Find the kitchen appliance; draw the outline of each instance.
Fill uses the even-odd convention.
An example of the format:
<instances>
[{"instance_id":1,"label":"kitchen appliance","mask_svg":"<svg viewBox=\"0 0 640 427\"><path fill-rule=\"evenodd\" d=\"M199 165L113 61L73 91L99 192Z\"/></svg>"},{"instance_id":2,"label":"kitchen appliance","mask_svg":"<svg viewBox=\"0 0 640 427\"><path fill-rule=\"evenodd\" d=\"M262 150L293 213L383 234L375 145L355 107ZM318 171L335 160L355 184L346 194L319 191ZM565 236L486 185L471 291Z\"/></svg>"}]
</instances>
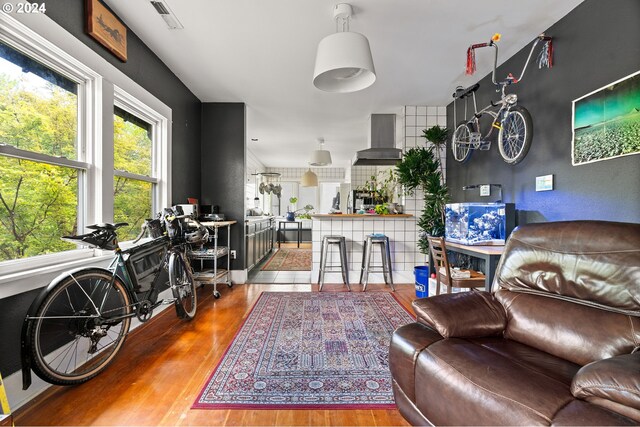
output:
<instances>
[{"instance_id":1,"label":"kitchen appliance","mask_svg":"<svg viewBox=\"0 0 640 427\"><path fill-rule=\"evenodd\" d=\"M351 200L353 201L352 208L352 212L355 213L362 208L367 209L370 207L376 207L372 197L371 193L365 191L353 190Z\"/></svg>"},{"instance_id":2,"label":"kitchen appliance","mask_svg":"<svg viewBox=\"0 0 640 427\"><path fill-rule=\"evenodd\" d=\"M368 142L370 148L356 152L353 161L353 166L370 165L396 165L402 158L402 150L395 147L396 133L396 114L371 114L369 124L369 137Z\"/></svg>"}]
</instances>

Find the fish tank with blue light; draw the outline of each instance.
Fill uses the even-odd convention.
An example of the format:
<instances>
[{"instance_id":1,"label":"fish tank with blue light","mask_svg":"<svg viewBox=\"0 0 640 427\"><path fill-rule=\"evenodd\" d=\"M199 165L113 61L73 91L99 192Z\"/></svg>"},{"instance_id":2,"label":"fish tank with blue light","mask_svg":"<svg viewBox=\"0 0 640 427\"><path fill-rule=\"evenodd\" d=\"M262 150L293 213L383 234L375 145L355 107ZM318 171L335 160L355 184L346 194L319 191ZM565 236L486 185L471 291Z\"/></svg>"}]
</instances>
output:
<instances>
[{"instance_id":1,"label":"fish tank with blue light","mask_svg":"<svg viewBox=\"0 0 640 427\"><path fill-rule=\"evenodd\" d=\"M504 245L507 238L515 226L515 205L511 203L455 203L445 205L445 240L468 245Z\"/></svg>"}]
</instances>

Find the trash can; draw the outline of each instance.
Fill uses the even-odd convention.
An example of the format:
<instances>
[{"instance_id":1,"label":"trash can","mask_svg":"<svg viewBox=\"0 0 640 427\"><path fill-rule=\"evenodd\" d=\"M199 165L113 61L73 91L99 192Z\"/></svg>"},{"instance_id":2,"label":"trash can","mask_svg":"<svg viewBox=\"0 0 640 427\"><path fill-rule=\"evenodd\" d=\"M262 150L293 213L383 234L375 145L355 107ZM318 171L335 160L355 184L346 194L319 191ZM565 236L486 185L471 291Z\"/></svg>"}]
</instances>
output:
<instances>
[{"instance_id":1,"label":"trash can","mask_svg":"<svg viewBox=\"0 0 640 427\"><path fill-rule=\"evenodd\" d=\"M429 266L414 266L415 283L416 295L419 298L423 298L428 297L429 281Z\"/></svg>"}]
</instances>

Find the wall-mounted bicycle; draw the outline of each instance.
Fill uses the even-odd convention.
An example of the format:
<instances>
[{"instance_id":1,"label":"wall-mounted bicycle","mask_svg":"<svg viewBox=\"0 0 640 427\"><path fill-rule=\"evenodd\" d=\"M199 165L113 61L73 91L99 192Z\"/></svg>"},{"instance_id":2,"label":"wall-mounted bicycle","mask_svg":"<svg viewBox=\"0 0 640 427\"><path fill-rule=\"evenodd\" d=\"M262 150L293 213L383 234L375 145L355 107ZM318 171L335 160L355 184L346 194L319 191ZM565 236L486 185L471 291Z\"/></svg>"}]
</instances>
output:
<instances>
[{"instance_id":1,"label":"wall-mounted bicycle","mask_svg":"<svg viewBox=\"0 0 640 427\"><path fill-rule=\"evenodd\" d=\"M535 48L540 41L546 42L538 58L539 67L552 67L552 51L551 38L543 34L537 37L530 51L520 76L516 78L510 72L504 81L496 82L496 73L498 53L498 47L496 43L500 37L498 33L492 37L491 42L471 45L468 50L467 59L467 74L472 74L475 69L474 54L475 49L486 47L494 47L494 57L492 77L492 82L497 87L496 91L501 93L501 99L496 102L491 101L489 105L478 111L475 93L481 85L475 84L466 88L458 87L453 95L454 101L454 120L457 124L457 116L456 105L458 100L464 100L464 121L458 124L452 136L451 146L454 159L462 164L470 159L473 150L489 150L491 146L490 138L495 128L498 130L498 149L504 161L510 164L516 164L522 161L529 151L533 135L533 129L531 115L525 108L517 104L518 97L515 93L505 94L506 87L517 83L522 80ZM484 135L480 125L480 119L485 113L492 117L491 125ZM469 96L473 98L473 115L468 119L467 105Z\"/></svg>"},{"instance_id":2,"label":"wall-mounted bicycle","mask_svg":"<svg viewBox=\"0 0 640 427\"><path fill-rule=\"evenodd\" d=\"M23 323L21 348L23 388L27 389L31 383L31 369L45 381L58 385L71 385L83 383L103 371L121 349L127 335L133 317L144 323L151 318L154 309L163 304L174 304L178 316L188 320L195 316L197 305L196 290L187 253L191 244L200 245L208 239L208 230L195 221L182 214L180 207L166 209L155 219L147 220L134 244L147 232L153 240L122 250L118 242L116 230L127 223L99 224L86 227L94 231L87 234L62 238L80 245L115 251L115 256L108 268L97 267L85 267L62 273L45 288L33 302ZM160 291L165 289L168 280L174 298L158 300Z\"/></svg>"}]
</instances>

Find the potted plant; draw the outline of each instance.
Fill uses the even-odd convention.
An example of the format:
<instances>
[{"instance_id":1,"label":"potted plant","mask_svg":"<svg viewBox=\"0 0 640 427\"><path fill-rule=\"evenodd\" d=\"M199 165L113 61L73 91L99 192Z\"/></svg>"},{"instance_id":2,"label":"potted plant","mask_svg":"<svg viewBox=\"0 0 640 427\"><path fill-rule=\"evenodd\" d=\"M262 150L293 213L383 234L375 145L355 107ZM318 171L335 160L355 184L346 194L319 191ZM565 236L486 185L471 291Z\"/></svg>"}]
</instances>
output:
<instances>
[{"instance_id":1,"label":"potted plant","mask_svg":"<svg viewBox=\"0 0 640 427\"><path fill-rule=\"evenodd\" d=\"M399 184L403 185L407 194L412 194L418 189L423 191L424 197L424 207L418 222L421 232L417 244L421 253L427 254L430 248L426 235L439 236L444 235L445 225L445 205L449 199L448 190L444 181L443 171L439 156L440 149L446 146L448 129L437 126L423 130L423 137L433 144L428 146L411 148L403 155L403 159L395 166Z\"/></svg>"},{"instance_id":2,"label":"potted plant","mask_svg":"<svg viewBox=\"0 0 640 427\"><path fill-rule=\"evenodd\" d=\"M289 204L286 216L287 221L294 221L295 219L295 214L297 206L297 201L298 201L297 197L296 197L291 196L289 200L290 204Z\"/></svg>"}]
</instances>

